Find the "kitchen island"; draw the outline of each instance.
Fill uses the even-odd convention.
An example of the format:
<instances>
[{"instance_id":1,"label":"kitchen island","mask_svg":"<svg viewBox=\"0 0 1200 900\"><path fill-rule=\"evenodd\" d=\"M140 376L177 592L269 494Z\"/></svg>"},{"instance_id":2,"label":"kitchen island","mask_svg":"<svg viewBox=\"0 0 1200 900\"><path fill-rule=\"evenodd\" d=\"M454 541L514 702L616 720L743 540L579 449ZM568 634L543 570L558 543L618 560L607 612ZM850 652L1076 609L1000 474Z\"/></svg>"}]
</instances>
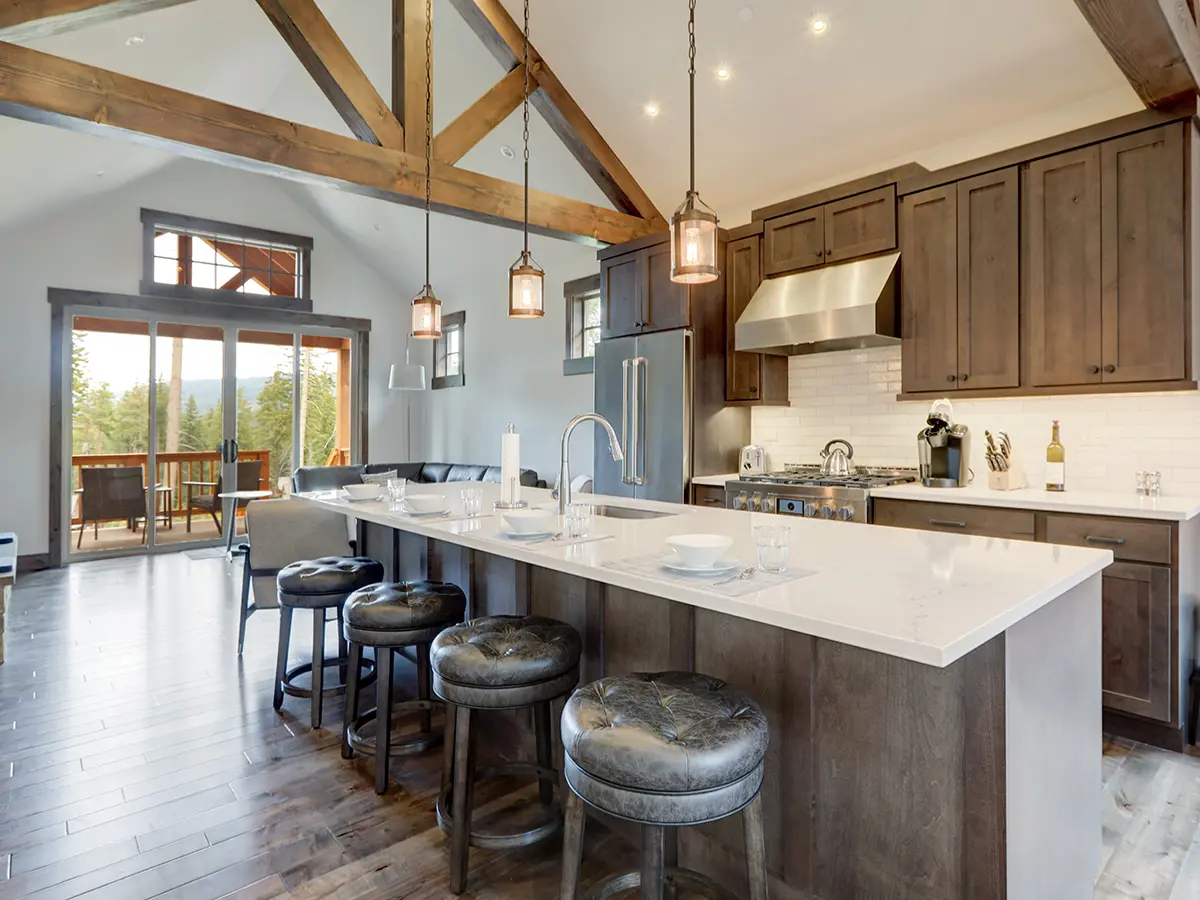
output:
<instances>
[{"instance_id":1,"label":"kitchen island","mask_svg":"<svg viewBox=\"0 0 1200 900\"><path fill-rule=\"evenodd\" d=\"M517 542L502 535L499 516L462 519L456 485L420 485L421 493L445 492L450 517L425 520L390 511L387 503L352 503L332 493L300 496L368 523L365 552L386 562L397 577L453 580L468 591L470 615L529 612L569 621L583 635L582 681L631 671L695 670L733 682L758 699L773 728L763 793L773 897L1012 900L1084 900L1091 897L1100 858L1100 573L1113 557L1110 551L796 519L791 521L791 568L811 575L733 595L705 580L683 579L623 563L663 551L666 536L692 532L721 533L734 539L732 554L747 565L754 561L752 525L780 519L741 512L595 497L594 501L643 518L597 516L589 543ZM741 833L735 819L684 830L679 839L680 862L742 891ZM548 491L526 491L532 503L550 503ZM486 509L498 496L499 487L484 485Z\"/></svg>"}]
</instances>

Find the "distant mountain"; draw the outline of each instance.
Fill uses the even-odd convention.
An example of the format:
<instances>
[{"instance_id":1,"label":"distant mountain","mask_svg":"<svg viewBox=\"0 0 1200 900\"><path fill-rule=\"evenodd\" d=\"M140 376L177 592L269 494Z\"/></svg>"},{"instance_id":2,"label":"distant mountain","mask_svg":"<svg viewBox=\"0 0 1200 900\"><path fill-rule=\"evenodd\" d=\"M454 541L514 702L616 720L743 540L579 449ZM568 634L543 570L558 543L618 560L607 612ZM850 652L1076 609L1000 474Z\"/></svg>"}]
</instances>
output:
<instances>
[{"instance_id":1,"label":"distant mountain","mask_svg":"<svg viewBox=\"0 0 1200 900\"><path fill-rule=\"evenodd\" d=\"M186 407L188 396L194 396L199 410L203 412L217 405L220 400L222 381L218 379L196 379L194 380L183 380L181 384L181 396ZM238 385L250 405L255 405L260 392L272 376L257 376L238 379Z\"/></svg>"}]
</instances>

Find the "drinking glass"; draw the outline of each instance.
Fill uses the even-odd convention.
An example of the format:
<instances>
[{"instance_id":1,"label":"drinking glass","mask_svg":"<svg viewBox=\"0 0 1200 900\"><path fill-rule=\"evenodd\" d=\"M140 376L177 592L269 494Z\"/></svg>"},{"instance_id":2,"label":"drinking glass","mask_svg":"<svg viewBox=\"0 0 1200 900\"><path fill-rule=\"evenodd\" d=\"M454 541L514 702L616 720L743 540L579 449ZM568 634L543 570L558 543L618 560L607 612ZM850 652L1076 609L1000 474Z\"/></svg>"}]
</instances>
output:
<instances>
[{"instance_id":1,"label":"drinking glass","mask_svg":"<svg viewBox=\"0 0 1200 900\"><path fill-rule=\"evenodd\" d=\"M568 538L573 539L584 538L589 534L594 514L594 508L591 504L581 503L573 503L568 505L565 517L565 522Z\"/></svg>"},{"instance_id":2,"label":"drinking glass","mask_svg":"<svg viewBox=\"0 0 1200 900\"><path fill-rule=\"evenodd\" d=\"M402 477L393 477L388 479L386 485L390 501L390 509L395 510L399 509L405 496L407 479Z\"/></svg>"},{"instance_id":3,"label":"drinking glass","mask_svg":"<svg viewBox=\"0 0 1200 900\"><path fill-rule=\"evenodd\" d=\"M462 489L461 494L462 505L464 515L471 517L476 517L482 515L483 505L483 491L481 487L471 487Z\"/></svg>"},{"instance_id":4,"label":"drinking glass","mask_svg":"<svg viewBox=\"0 0 1200 900\"><path fill-rule=\"evenodd\" d=\"M770 573L779 573L787 570L789 546L788 542L790 529L784 525L757 525L754 530L757 552L757 567L762 571Z\"/></svg>"}]
</instances>

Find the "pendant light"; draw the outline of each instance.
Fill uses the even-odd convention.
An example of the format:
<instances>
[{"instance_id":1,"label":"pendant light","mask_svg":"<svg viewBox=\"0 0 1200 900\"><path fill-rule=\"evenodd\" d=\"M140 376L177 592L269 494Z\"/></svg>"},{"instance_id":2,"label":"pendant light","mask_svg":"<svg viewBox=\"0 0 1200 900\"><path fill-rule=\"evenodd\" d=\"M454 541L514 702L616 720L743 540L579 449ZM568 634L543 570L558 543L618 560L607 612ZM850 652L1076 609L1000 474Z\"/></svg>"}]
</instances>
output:
<instances>
[{"instance_id":1,"label":"pendant light","mask_svg":"<svg viewBox=\"0 0 1200 900\"><path fill-rule=\"evenodd\" d=\"M411 306L412 321L411 337L421 339L436 339L442 336L441 305L430 284L430 231L432 128L432 31L432 0L426 0L426 121L425 144L425 283L423 288L413 300Z\"/></svg>"},{"instance_id":2,"label":"pendant light","mask_svg":"<svg viewBox=\"0 0 1200 900\"><path fill-rule=\"evenodd\" d=\"M544 271L532 258L529 248L529 129L530 60L529 0L524 1L524 73L525 77L523 114L524 122L523 138L524 142L524 245L520 256L510 268L510 287L509 318L541 318L544 314Z\"/></svg>"},{"instance_id":3,"label":"pendant light","mask_svg":"<svg viewBox=\"0 0 1200 900\"><path fill-rule=\"evenodd\" d=\"M389 375L389 390L398 391L423 391L426 386L426 374L424 365L411 363L408 342L406 337L406 347L405 364L391 364Z\"/></svg>"},{"instance_id":4,"label":"pendant light","mask_svg":"<svg viewBox=\"0 0 1200 900\"><path fill-rule=\"evenodd\" d=\"M673 215L670 224L671 254L671 281L685 284L700 284L715 281L719 277L718 254L718 220L716 214L701 201L695 187L695 12L696 0L689 0L689 111L690 181L686 199Z\"/></svg>"}]
</instances>

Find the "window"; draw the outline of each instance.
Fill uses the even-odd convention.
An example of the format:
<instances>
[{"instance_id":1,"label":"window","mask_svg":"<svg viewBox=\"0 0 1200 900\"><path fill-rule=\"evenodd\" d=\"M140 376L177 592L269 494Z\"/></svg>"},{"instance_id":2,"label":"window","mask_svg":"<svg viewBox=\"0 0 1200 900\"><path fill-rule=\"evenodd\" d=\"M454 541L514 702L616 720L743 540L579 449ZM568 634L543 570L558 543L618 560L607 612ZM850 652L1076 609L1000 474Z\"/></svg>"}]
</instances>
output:
<instances>
[{"instance_id":1,"label":"window","mask_svg":"<svg viewBox=\"0 0 1200 900\"><path fill-rule=\"evenodd\" d=\"M465 312L460 312L444 315L442 319L442 336L434 341L434 376L431 383L432 389L436 389L461 386L465 385L464 364L465 326Z\"/></svg>"},{"instance_id":2,"label":"window","mask_svg":"<svg viewBox=\"0 0 1200 900\"><path fill-rule=\"evenodd\" d=\"M149 210L142 210L144 250L142 294L210 300L224 300L249 305L311 311L310 289L312 240L308 238Z\"/></svg>"},{"instance_id":3,"label":"window","mask_svg":"<svg viewBox=\"0 0 1200 900\"><path fill-rule=\"evenodd\" d=\"M601 324L600 279L599 274L568 282L564 286L566 309L566 350L563 369L565 375L593 373L595 349L600 337Z\"/></svg>"}]
</instances>

